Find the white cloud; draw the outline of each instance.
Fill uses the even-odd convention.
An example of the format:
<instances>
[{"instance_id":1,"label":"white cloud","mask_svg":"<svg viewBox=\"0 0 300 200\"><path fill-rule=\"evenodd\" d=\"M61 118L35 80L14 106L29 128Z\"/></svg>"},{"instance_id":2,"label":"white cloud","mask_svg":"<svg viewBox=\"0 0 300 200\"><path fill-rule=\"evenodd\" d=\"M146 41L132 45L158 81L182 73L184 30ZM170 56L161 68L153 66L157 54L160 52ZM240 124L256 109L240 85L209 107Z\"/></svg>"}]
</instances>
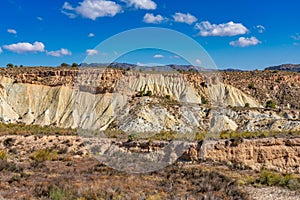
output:
<instances>
[{"instance_id":1,"label":"white cloud","mask_svg":"<svg viewBox=\"0 0 300 200\"><path fill-rule=\"evenodd\" d=\"M67 12L63 10L61 12L69 17L69 18L73 19L77 17L77 15L73 13Z\"/></svg>"},{"instance_id":2,"label":"white cloud","mask_svg":"<svg viewBox=\"0 0 300 200\"><path fill-rule=\"evenodd\" d=\"M231 41L229 44L232 46L245 47L250 46L254 46L262 42L260 41L255 37L254 38L253 36L249 38L241 37L237 40L235 41Z\"/></svg>"},{"instance_id":3,"label":"white cloud","mask_svg":"<svg viewBox=\"0 0 300 200\"><path fill-rule=\"evenodd\" d=\"M62 7L62 13L66 15L71 18L75 18L77 15L81 15L82 17L87 18L94 20L95 20L99 17L112 16L110 17L114 16L122 11L122 9L120 5L113 1L105 0L84 0L78 4L80 5L76 7L74 7L67 2L66 1ZM65 11L67 10L68 12Z\"/></svg>"},{"instance_id":4,"label":"white cloud","mask_svg":"<svg viewBox=\"0 0 300 200\"><path fill-rule=\"evenodd\" d=\"M64 2L63 7L61 8L68 10L73 10L76 8L72 8L74 7L69 3L68 2Z\"/></svg>"},{"instance_id":5,"label":"white cloud","mask_svg":"<svg viewBox=\"0 0 300 200\"><path fill-rule=\"evenodd\" d=\"M199 65L203 63L202 62L200 59L196 59L195 62L198 66Z\"/></svg>"},{"instance_id":6,"label":"white cloud","mask_svg":"<svg viewBox=\"0 0 300 200\"><path fill-rule=\"evenodd\" d=\"M13 34L17 34L17 31L14 29L7 29L7 32Z\"/></svg>"},{"instance_id":7,"label":"white cloud","mask_svg":"<svg viewBox=\"0 0 300 200\"><path fill-rule=\"evenodd\" d=\"M149 23L158 24L166 20L168 19L166 18L164 18L164 17L160 15L156 15L156 16L152 14L148 13L147 12L144 16L143 20L145 23Z\"/></svg>"},{"instance_id":8,"label":"white cloud","mask_svg":"<svg viewBox=\"0 0 300 200\"><path fill-rule=\"evenodd\" d=\"M122 1L127 3L128 6L133 6L137 9L154 10L156 9L157 5L154 1L150 0L122 0Z\"/></svg>"},{"instance_id":9,"label":"white cloud","mask_svg":"<svg viewBox=\"0 0 300 200\"><path fill-rule=\"evenodd\" d=\"M98 54L98 51L94 49L87 49L86 51L87 55L91 56L94 55Z\"/></svg>"},{"instance_id":10,"label":"white cloud","mask_svg":"<svg viewBox=\"0 0 300 200\"><path fill-rule=\"evenodd\" d=\"M174 14L173 17L174 21L177 22L186 23L190 25L197 21L197 18L189 13L185 14L178 12Z\"/></svg>"},{"instance_id":11,"label":"white cloud","mask_svg":"<svg viewBox=\"0 0 300 200\"><path fill-rule=\"evenodd\" d=\"M88 37L94 37L96 35L94 33L90 33L89 32Z\"/></svg>"},{"instance_id":12,"label":"white cloud","mask_svg":"<svg viewBox=\"0 0 300 200\"><path fill-rule=\"evenodd\" d=\"M72 55L72 52L70 50L63 48L59 49L61 50L51 51L47 51L46 54L52 56L56 57L60 57L68 55Z\"/></svg>"},{"instance_id":13,"label":"white cloud","mask_svg":"<svg viewBox=\"0 0 300 200\"><path fill-rule=\"evenodd\" d=\"M227 23L221 24L211 24L211 23L207 21L202 21L204 22L197 23L195 26L196 29L200 31L199 34L201 36L233 36L238 35L245 34L249 31L248 30L243 24L239 23L235 23L231 21Z\"/></svg>"},{"instance_id":14,"label":"white cloud","mask_svg":"<svg viewBox=\"0 0 300 200\"><path fill-rule=\"evenodd\" d=\"M0 46L0 55L3 51L1 47Z\"/></svg>"},{"instance_id":15,"label":"white cloud","mask_svg":"<svg viewBox=\"0 0 300 200\"><path fill-rule=\"evenodd\" d=\"M44 19L41 17L37 17L37 20L42 21Z\"/></svg>"},{"instance_id":16,"label":"white cloud","mask_svg":"<svg viewBox=\"0 0 300 200\"><path fill-rule=\"evenodd\" d=\"M157 54L152 57L154 58L164 58L164 56L160 54Z\"/></svg>"},{"instance_id":17,"label":"white cloud","mask_svg":"<svg viewBox=\"0 0 300 200\"><path fill-rule=\"evenodd\" d=\"M298 33L294 34L296 35L291 36L291 38L297 41L299 41L300 39L300 34Z\"/></svg>"},{"instance_id":18,"label":"white cloud","mask_svg":"<svg viewBox=\"0 0 300 200\"><path fill-rule=\"evenodd\" d=\"M137 62L136 65L139 66L149 67L158 66L164 66L164 64L160 63L145 63Z\"/></svg>"},{"instance_id":19,"label":"white cloud","mask_svg":"<svg viewBox=\"0 0 300 200\"><path fill-rule=\"evenodd\" d=\"M257 25L256 28L259 33L263 33L265 31L265 27L261 25Z\"/></svg>"},{"instance_id":20,"label":"white cloud","mask_svg":"<svg viewBox=\"0 0 300 200\"><path fill-rule=\"evenodd\" d=\"M172 55L174 56L169 56L169 58L173 59L177 59L181 58L177 55Z\"/></svg>"},{"instance_id":21,"label":"white cloud","mask_svg":"<svg viewBox=\"0 0 300 200\"><path fill-rule=\"evenodd\" d=\"M22 42L14 44L8 45L4 45L3 48L10 51L18 53L22 53L31 52L31 53L36 52L44 52L44 48L45 48L44 44L41 42L37 42L37 41L32 44L27 42Z\"/></svg>"}]
</instances>

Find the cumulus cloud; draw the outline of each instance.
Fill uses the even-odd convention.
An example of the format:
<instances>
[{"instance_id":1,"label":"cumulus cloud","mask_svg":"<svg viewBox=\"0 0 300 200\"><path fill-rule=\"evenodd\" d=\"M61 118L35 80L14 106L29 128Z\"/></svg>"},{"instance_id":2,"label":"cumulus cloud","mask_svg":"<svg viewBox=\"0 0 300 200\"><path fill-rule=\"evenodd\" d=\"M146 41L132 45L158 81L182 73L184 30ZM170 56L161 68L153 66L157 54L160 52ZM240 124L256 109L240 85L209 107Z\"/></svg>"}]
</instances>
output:
<instances>
[{"instance_id":1,"label":"cumulus cloud","mask_svg":"<svg viewBox=\"0 0 300 200\"><path fill-rule=\"evenodd\" d=\"M14 29L7 29L7 32L13 34L17 34L17 31Z\"/></svg>"},{"instance_id":2,"label":"cumulus cloud","mask_svg":"<svg viewBox=\"0 0 300 200\"><path fill-rule=\"evenodd\" d=\"M154 58L164 58L164 56L160 54L157 54L152 57Z\"/></svg>"},{"instance_id":3,"label":"cumulus cloud","mask_svg":"<svg viewBox=\"0 0 300 200\"><path fill-rule=\"evenodd\" d=\"M300 39L300 34L298 33L294 34L296 35L291 36L291 38L297 41L299 41Z\"/></svg>"},{"instance_id":4,"label":"cumulus cloud","mask_svg":"<svg viewBox=\"0 0 300 200\"><path fill-rule=\"evenodd\" d=\"M87 49L86 51L87 55L91 56L94 55L98 54L98 51L94 49Z\"/></svg>"},{"instance_id":5,"label":"cumulus cloud","mask_svg":"<svg viewBox=\"0 0 300 200\"><path fill-rule=\"evenodd\" d=\"M197 23L195 26L196 29L200 31L199 34L201 36L233 36L238 35L245 34L249 31L248 30L243 24L239 23L235 23L231 21L227 23L219 24L212 24L208 21L202 21L204 22Z\"/></svg>"},{"instance_id":6,"label":"cumulus cloud","mask_svg":"<svg viewBox=\"0 0 300 200\"><path fill-rule=\"evenodd\" d=\"M0 46L0 55L3 51L1 47Z\"/></svg>"},{"instance_id":7,"label":"cumulus cloud","mask_svg":"<svg viewBox=\"0 0 300 200\"><path fill-rule=\"evenodd\" d=\"M66 15L70 18L74 18L78 15L80 15L85 18L89 18L90 19L95 20L99 17L112 16L110 17L114 16L122 11L122 9L120 5L113 1L105 0L82 0L77 7L73 7L70 3L66 2L63 4L62 9L62 13Z\"/></svg>"},{"instance_id":8,"label":"cumulus cloud","mask_svg":"<svg viewBox=\"0 0 300 200\"><path fill-rule=\"evenodd\" d=\"M263 33L265 31L265 27L261 25L257 25L256 28L259 33Z\"/></svg>"},{"instance_id":9,"label":"cumulus cloud","mask_svg":"<svg viewBox=\"0 0 300 200\"><path fill-rule=\"evenodd\" d=\"M96 35L94 33L90 33L89 32L88 37L94 37Z\"/></svg>"},{"instance_id":10,"label":"cumulus cloud","mask_svg":"<svg viewBox=\"0 0 300 200\"><path fill-rule=\"evenodd\" d=\"M28 52L32 53L37 52L44 52L44 48L45 48L44 44L41 42L40 42L37 41L32 44L27 42L22 42L14 44L6 45L3 46L4 49L14 52L19 53L24 53Z\"/></svg>"},{"instance_id":11,"label":"cumulus cloud","mask_svg":"<svg viewBox=\"0 0 300 200\"><path fill-rule=\"evenodd\" d=\"M72 55L72 52L70 50L63 48L59 49L61 50L51 51L47 51L46 54L52 56L56 57L60 57L68 55Z\"/></svg>"},{"instance_id":12,"label":"cumulus cloud","mask_svg":"<svg viewBox=\"0 0 300 200\"><path fill-rule=\"evenodd\" d=\"M42 21L44 19L41 17L37 17L37 20Z\"/></svg>"},{"instance_id":13,"label":"cumulus cloud","mask_svg":"<svg viewBox=\"0 0 300 200\"><path fill-rule=\"evenodd\" d=\"M156 16L152 14L148 13L147 12L144 16L143 21L146 23L159 24L166 20L168 19L166 18L164 18L164 17L160 15L156 15Z\"/></svg>"},{"instance_id":14,"label":"cumulus cloud","mask_svg":"<svg viewBox=\"0 0 300 200\"><path fill-rule=\"evenodd\" d=\"M178 12L174 14L173 17L173 18L175 22L186 23L190 25L197 21L197 18L189 13L186 14Z\"/></svg>"},{"instance_id":15,"label":"cumulus cloud","mask_svg":"<svg viewBox=\"0 0 300 200\"><path fill-rule=\"evenodd\" d=\"M237 40L235 41L231 41L229 44L232 46L245 47L250 46L254 46L262 42L260 41L255 37L253 36L249 38L241 37Z\"/></svg>"},{"instance_id":16,"label":"cumulus cloud","mask_svg":"<svg viewBox=\"0 0 300 200\"><path fill-rule=\"evenodd\" d=\"M136 8L137 9L154 10L156 9L157 5L154 1L150 0L122 0L122 1L127 3L128 6L132 6Z\"/></svg>"}]
</instances>

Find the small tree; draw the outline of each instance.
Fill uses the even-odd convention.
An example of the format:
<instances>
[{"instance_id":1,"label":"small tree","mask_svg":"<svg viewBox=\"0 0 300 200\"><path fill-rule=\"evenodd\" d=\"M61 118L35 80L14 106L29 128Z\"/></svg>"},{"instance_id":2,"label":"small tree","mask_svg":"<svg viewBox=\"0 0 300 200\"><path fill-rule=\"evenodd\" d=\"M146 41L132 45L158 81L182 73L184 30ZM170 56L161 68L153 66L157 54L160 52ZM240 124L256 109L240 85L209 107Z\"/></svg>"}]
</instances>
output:
<instances>
[{"instance_id":1,"label":"small tree","mask_svg":"<svg viewBox=\"0 0 300 200\"><path fill-rule=\"evenodd\" d=\"M9 68L13 68L15 66L11 63L8 63L6 66Z\"/></svg>"},{"instance_id":2,"label":"small tree","mask_svg":"<svg viewBox=\"0 0 300 200\"><path fill-rule=\"evenodd\" d=\"M276 105L274 101L270 100L266 102L266 108L270 108L275 109L276 107Z\"/></svg>"},{"instance_id":3,"label":"small tree","mask_svg":"<svg viewBox=\"0 0 300 200\"><path fill-rule=\"evenodd\" d=\"M250 104L249 103L245 103L245 107L244 105L245 108L250 108Z\"/></svg>"},{"instance_id":4,"label":"small tree","mask_svg":"<svg viewBox=\"0 0 300 200\"><path fill-rule=\"evenodd\" d=\"M66 63L61 63L60 67L61 66L62 67L66 67L70 66Z\"/></svg>"},{"instance_id":5,"label":"small tree","mask_svg":"<svg viewBox=\"0 0 300 200\"><path fill-rule=\"evenodd\" d=\"M77 68L78 66L78 64L76 63L72 63L72 67L71 65L72 68Z\"/></svg>"}]
</instances>

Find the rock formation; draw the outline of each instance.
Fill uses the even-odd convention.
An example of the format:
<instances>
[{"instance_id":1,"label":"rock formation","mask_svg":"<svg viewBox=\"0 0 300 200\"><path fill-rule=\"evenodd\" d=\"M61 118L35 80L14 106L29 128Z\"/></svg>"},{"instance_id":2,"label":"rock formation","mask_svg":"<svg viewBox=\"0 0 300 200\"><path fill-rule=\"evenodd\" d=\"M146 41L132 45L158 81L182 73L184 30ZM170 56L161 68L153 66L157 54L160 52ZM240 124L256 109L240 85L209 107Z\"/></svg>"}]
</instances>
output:
<instances>
[{"instance_id":1,"label":"rock formation","mask_svg":"<svg viewBox=\"0 0 300 200\"><path fill-rule=\"evenodd\" d=\"M44 125L53 125L61 127L83 128L103 130L113 126L126 132L155 132L171 130L184 133L188 132L207 131L218 132L226 130L253 131L263 130L286 131L300 131L299 111L288 109L269 110L264 108L260 98L248 92L246 81L239 72L225 73L225 80L223 84L221 74L217 73L210 74L205 73L149 72L145 73L134 71L129 71L114 69L86 69L80 70L76 69L42 68L24 68L22 69L2 69L0 77L0 120L6 123L20 123ZM258 75L257 81L262 80L260 89L274 82L274 77L263 79L266 75ZM285 84L299 85L299 75L290 75L289 80L293 80L293 84L286 80ZM247 102L251 108L243 108ZM281 79L288 76L276 75ZM238 80L236 73L240 76Z\"/></svg>"}]
</instances>

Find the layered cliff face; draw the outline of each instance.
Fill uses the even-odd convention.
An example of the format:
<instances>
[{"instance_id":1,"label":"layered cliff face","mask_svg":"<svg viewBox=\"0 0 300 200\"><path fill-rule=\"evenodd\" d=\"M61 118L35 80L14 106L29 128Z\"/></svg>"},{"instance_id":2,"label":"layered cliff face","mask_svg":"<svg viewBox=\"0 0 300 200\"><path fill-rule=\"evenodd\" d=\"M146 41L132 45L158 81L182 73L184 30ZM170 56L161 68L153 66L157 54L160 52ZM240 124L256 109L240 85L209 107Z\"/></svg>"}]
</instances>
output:
<instances>
[{"instance_id":1,"label":"layered cliff face","mask_svg":"<svg viewBox=\"0 0 300 200\"><path fill-rule=\"evenodd\" d=\"M277 171L284 173L300 173L300 154L299 156L300 148L300 138L287 139L289 138L265 138L263 139L254 139L250 140L244 139L243 141L237 142L233 140L205 141L201 148L201 158L205 160L209 160L215 162L225 163L231 165L243 168L250 168L259 171L263 168L269 169Z\"/></svg>"},{"instance_id":2,"label":"layered cliff face","mask_svg":"<svg viewBox=\"0 0 300 200\"><path fill-rule=\"evenodd\" d=\"M206 75L170 73L144 73L111 69L107 69L103 71L79 70L40 70L35 72L33 67L29 73L5 73L0 77L0 107L1 121L7 122L46 125L55 125L60 127L85 128L104 130L112 126L127 132L157 132L163 130L169 130L183 132L211 131L218 132L225 130L257 131L262 129L279 131L292 130L300 130L299 111L270 111L262 109L259 101L231 85L215 80L216 76L210 78ZM254 109L233 109L230 107L242 107L248 102Z\"/></svg>"},{"instance_id":3,"label":"layered cliff face","mask_svg":"<svg viewBox=\"0 0 300 200\"><path fill-rule=\"evenodd\" d=\"M218 141L206 140L202 143L190 142L185 143L185 148L182 148L180 154L177 150L178 155L175 158L181 161L197 161L199 160L225 164L243 169L250 169L258 171L264 168L277 171L283 173L300 173L300 138L263 138L261 139L247 139L237 142L233 140L220 140ZM28 159L32 152L43 149L54 149L60 152L68 153L75 157L84 157L92 154L84 143L87 144L82 137L76 136L36 136L6 135L0 137L0 149L6 149L14 154L21 156L23 161ZM125 157L132 153L140 153L147 158L157 151L159 156L168 158L168 162L172 157L168 154L172 151L168 151L164 148L169 148L170 141L153 141L143 140L130 142L126 141L117 141L113 139L100 139L101 148L99 152L101 152L110 159L116 151L123 152ZM96 143L92 139L88 139L90 144L95 145L100 145Z\"/></svg>"}]
</instances>

